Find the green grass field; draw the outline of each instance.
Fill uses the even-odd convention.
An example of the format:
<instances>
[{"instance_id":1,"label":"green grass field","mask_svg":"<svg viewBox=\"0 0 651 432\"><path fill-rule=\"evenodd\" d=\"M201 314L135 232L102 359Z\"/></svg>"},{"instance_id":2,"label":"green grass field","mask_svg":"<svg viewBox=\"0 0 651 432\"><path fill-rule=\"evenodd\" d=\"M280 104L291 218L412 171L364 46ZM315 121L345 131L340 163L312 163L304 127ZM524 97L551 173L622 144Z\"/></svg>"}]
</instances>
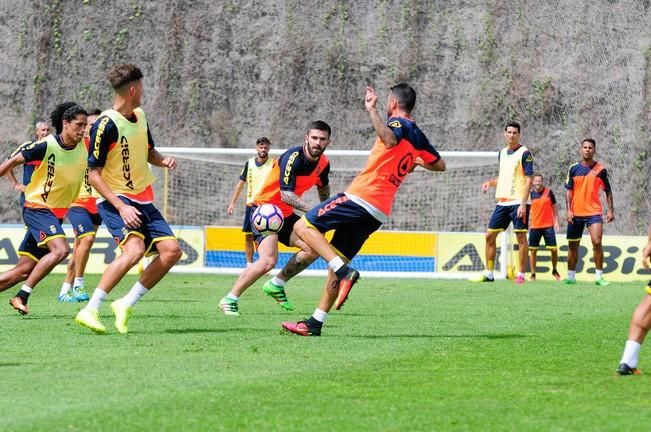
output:
<instances>
[{"instance_id":1,"label":"green grass field","mask_svg":"<svg viewBox=\"0 0 651 432\"><path fill-rule=\"evenodd\" d=\"M285 313L260 291L261 282L249 290L242 299L239 318L227 317L217 311L218 300L230 287L234 277L170 275L136 307L127 335L118 335L111 326L109 335L96 335L72 322L79 306L55 302L61 276L47 278L30 299L31 315L20 317L6 304L14 289L1 294L0 335L0 431L53 430L78 431L175 431L188 430L333 431L498 430L531 431L646 430L650 422L651 381L645 376L619 377L614 374L625 340L631 311L643 295L642 284L617 284L603 289L584 282L570 288L551 282L476 284L454 281L363 279L341 312L332 313L321 338L306 338L280 333L280 321L299 319L311 313L321 292L321 278L297 278L287 292L301 312ZM651 351L643 347L640 367L651 372ZM133 277L121 284L109 298L121 296L133 281ZM107 302L101 311L105 325L113 324ZM97 277L87 278L92 287Z\"/></svg>"}]
</instances>

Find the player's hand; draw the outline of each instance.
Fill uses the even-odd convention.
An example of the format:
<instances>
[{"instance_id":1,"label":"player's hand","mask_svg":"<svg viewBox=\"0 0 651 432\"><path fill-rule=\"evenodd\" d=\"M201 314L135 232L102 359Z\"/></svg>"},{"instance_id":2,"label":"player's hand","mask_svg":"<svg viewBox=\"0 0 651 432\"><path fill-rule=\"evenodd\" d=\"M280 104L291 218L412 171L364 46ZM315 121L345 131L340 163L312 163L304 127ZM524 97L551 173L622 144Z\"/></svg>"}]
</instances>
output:
<instances>
[{"instance_id":1,"label":"player's hand","mask_svg":"<svg viewBox=\"0 0 651 432\"><path fill-rule=\"evenodd\" d=\"M526 206L525 204L521 204L518 206L517 213L517 217L521 219L526 223Z\"/></svg>"},{"instance_id":2,"label":"player's hand","mask_svg":"<svg viewBox=\"0 0 651 432\"><path fill-rule=\"evenodd\" d=\"M560 227L557 221L554 225L554 228L555 232L560 232Z\"/></svg>"},{"instance_id":3,"label":"player's hand","mask_svg":"<svg viewBox=\"0 0 651 432\"><path fill-rule=\"evenodd\" d=\"M176 159L172 157L165 157L162 161L162 166L167 168L171 170L175 170L177 165Z\"/></svg>"},{"instance_id":4,"label":"player's hand","mask_svg":"<svg viewBox=\"0 0 651 432\"><path fill-rule=\"evenodd\" d=\"M410 169L409 172L410 173L414 172L414 171L418 165L419 166L423 167L425 164L424 160L420 157L416 157L413 164Z\"/></svg>"},{"instance_id":5,"label":"player's hand","mask_svg":"<svg viewBox=\"0 0 651 432\"><path fill-rule=\"evenodd\" d=\"M483 183L482 182L481 189L483 193L487 193L491 186L491 182L490 180Z\"/></svg>"},{"instance_id":6,"label":"player's hand","mask_svg":"<svg viewBox=\"0 0 651 432\"><path fill-rule=\"evenodd\" d=\"M649 263L651 259L651 241L649 241L643 250L642 264L645 269L649 269Z\"/></svg>"},{"instance_id":7,"label":"player's hand","mask_svg":"<svg viewBox=\"0 0 651 432\"><path fill-rule=\"evenodd\" d=\"M234 210L234 205L230 204L227 209L227 213L230 215L232 215Z\"/></svg>"},{"instance_id":8,"label":"player's hand","mask_svg":"<svg viewBox=\"0 0 651 432\"><path fill-rule=\"evenodd\" d=\"M25 185L18 183L17 182L14 186L14 189L19 192L21 193L25 192L26 188Z\"/></svg>"},{"instance_id":9,"label":"player's hand","mask_svg":"<svg viewBox=\"0 0 651 432\"><path fill-rule=\"evenodd\" d=\"M607 223L613 222L615 220L615 216L613 211L607 209L606 218Z\"/></svg>"},{"instance_id":10,"label":"player's hand","mask_svg":"<svg viewBox=\"0 0 651 432\"><path fill-rule=\"evenodd\" d=\"M127 227L132 229L139 228L141 224L141 220L138 216L142 214L134 206L125 205L119 208L119 213L124 222Z\"/></svg>"},{"instance_id":11,"label":"player's hand","mask_svg":"<svg viewBox=\"0 0 651 432\"><path fill-rule=\"evenodd\" d=\"M367 111L371 111L371 110L375 109L376 104L377 100L377 95L372 87L368 86L367 86L366 90L365 101L365 107Z\"/></svg>"},{"instance_id":12,"label":"player's hand","mask_svg":"<svg viewBox=\"0 0 651 432\"><path fill-rule=\"evenodd\" d=\"M569 210L567 212L567 219L568 223L573 223L573 211Z\"/></svg>"}]
</instances>

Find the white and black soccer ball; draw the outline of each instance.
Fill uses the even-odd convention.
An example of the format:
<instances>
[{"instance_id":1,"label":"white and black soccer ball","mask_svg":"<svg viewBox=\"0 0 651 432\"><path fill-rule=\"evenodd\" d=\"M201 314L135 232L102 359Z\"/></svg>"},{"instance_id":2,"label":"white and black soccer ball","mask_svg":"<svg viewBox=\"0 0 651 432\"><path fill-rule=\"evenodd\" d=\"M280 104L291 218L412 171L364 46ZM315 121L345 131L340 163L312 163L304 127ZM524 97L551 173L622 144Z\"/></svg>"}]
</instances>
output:
<instances>
[{"instance_id":1,"label":"white and black soccer ball","mask_svg":"<svg viewBox=\"0 0 651 432\"><path fill-rule=\"evenodd\" d=\"M284 219L281 210L276 206L272 204L264 204L256 208L251 218L252 225L260 234L265 235L276 233L282 228Z\"/></svg>"}]
</instances>

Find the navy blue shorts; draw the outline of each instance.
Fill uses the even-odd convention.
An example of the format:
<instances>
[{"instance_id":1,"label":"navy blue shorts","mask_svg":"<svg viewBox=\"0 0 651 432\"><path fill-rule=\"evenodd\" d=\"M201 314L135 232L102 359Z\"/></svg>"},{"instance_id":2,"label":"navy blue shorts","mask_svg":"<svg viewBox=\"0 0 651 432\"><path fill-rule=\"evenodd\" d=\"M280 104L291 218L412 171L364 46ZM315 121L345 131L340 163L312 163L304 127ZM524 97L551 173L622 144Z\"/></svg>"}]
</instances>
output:
<instances>
[{"instance_id":1,"label":"navy blue shorts","mask_svg":"<svg viewBox=\"0 0 651 432\"><path fill-rule=\"evenodd\" d=\"M547 227L549 228L530 229L529 234L529 247L539 248L541 238L544 238L546 248L551 249L556 249L557 245L555 233L553 227Z\"/></svg>"},{"instance_id":2,"label":"navy blue shorts","mask_svg":"<svg viewBox=\"0 0 651 432\"><path fill-rule=\"evenodd\" d=\"M139 216L141 223L140 227L136 229L127 227L119 213L108 201L103 201L97 204L98 211L106 226L118 245L122 245L129 235L135 235L143 239L145 244L145 257L157 253L155 243L162 240L172 239L176 239L176 237L158 209L152 204L140 204L122 196L117 197L127 204L134 207L141 213Z\"/></svg>"},{"instance_id":3,"label":"navy blue shorts","mask_svg":"<svg viewBox=\"0 0 651 432\"><path fill-rule=\"evenodd\" d=\"M251 223L251 219L253 212L254 206L246 206L244 219L243 221L242 232L247 233L245 234L250 234L253 232Z\"/></svg>"},{"instance_id":4,"label":"navy blue shorts","mask_svg":"<svg viewBox=\"0 0 651 432\"><path fill-rule=\"evenodd\" d=\"M572 223L568 223L567 232L567 241L580 241L585 227L589 227L594 224L603 223L602 215L594 215L583 217L575 216Z\"/></svg>"},{"instance_id":5,"label":"navy blue shorts","mask_svg":"<svg viewBox=\"0 0 651 432\"><path fill-rule=\"evenodd\" d=\"M322 233L335 229L335 233L330 243L338 252L349 260L354 258L370 235L381 227L382 223L375 218L364 208L351 200L344 193L339 193L311 209L304 217L308 223Z\"/></svg>"},{"instance_id":6,"label":"navy blue shorts","mask_svg":"<svg viewBox=\"0 0 651 432\"><path fill-rule=\"evenodd\" d=\"M286 246L290 247L290 238L293 228L295 224L300 218L297 214L293 213L291 215L284 217L283 225L280 231L277 233L278 237L278 241ZM258 246L266 236L263 235L252 226L252 232L256 243ZM252 214L257 206L253 206L251 213Z\"/></svg>"},{"instance_id":7,"label":"navy blue shorts","mask_svg":"<svg viewBox=\"0 0 651 432\"><path fill-rule=\"evenodd\" d=\"M507 229L510 223L513 223L514 232L526 232L528 228L528 222L530 205L527 205L526 210L526 215L524 220L517 217L517 212L519 205L503 206L497 205L492 215L488 225L488 231L503 231Z\"/></svg>"},{"instance_id":8,"label":"navy blue shorts","mask_svg":"<svg viewBox=\"0 0 651 432\"><path fill-rule=\"evenodd\" d=\"M72 206L68 211L67 216L72 226L76 238L80 238L91 235L96 235L97 229L102 224L102 219L98 213L91 213L85 208L78 206Z\"/></svg>"},{"instance_id":9,"label":"navy blue shorts","mask_svg":"<svg viewBox=\"0 0 651 432\"><path fill-rule=\"evenodd\" d=\"M50 252L45 243L55 238L66 238L65 233L61 225L61 220L56 217L50 210L41 208L23 208L23 218L27 228L27 231L18 250L18 255L27 256L37 261Z\"/></svg>"}]
</instances>

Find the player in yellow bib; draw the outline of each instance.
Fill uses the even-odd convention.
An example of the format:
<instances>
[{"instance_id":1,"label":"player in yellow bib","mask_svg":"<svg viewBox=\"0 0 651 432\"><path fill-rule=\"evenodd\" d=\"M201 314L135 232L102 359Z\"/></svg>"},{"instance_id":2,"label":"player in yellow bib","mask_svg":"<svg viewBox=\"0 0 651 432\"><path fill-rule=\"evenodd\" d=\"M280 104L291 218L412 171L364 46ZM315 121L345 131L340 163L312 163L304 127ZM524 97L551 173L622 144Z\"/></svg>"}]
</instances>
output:
<instances>
[{"instance_id":1,"label":"player in yellow bib","mask_svg":"<svg viewBox=\"0 0 651 432\"><path fill-rule=\"evenodd\" d=\"M98 213L123 252L105 270L86 307L79 311L75 319L76 322L98 333L105 333L106 329L99 319L98 310L103 300L131 268L135 266L143 256L157 254L128 293L111 304L115 317L115 326L119 333L127 333L127 322L137 301L158 283L181 257L182 253L178 242L167 222L153 204L154 197L152 184L155 179L148 164L173 170L176 166L176 159L161 155L155 148L145 115L140 107L143 89L141 69L131 64L124 64L114 67L107 76L115 92L113 107L103 112L91 129L91 148L88 159L89 182L101 196L97 201Z\"/></svg>"},{"instance_id":2,"label":"player in yellow bib","mask_svg":"<svg viewBox=\"0 0 651 432\"><path fill-rule=\"evenodd\" d=\"M85 146L81 144L87 120L87 113L83 108L73 102L58 105L52 114L52 122L56 128L56 133L23 147L15 154L0 165L0 176L4 176L16 166L40 160L40 165L34 171L25 189L25 201L23 207L23 218L27 227L27 231L18 251L20 257L15 267L0 275L0 291L4 291L19 282L25 281L16 296L10 299L9 304L21 314L29 313L28 300L33 288L58 264L68 256L69 248L61 223L71 203L77 195L82 181L87 153Z\"/></svg>"}]
</instances>

